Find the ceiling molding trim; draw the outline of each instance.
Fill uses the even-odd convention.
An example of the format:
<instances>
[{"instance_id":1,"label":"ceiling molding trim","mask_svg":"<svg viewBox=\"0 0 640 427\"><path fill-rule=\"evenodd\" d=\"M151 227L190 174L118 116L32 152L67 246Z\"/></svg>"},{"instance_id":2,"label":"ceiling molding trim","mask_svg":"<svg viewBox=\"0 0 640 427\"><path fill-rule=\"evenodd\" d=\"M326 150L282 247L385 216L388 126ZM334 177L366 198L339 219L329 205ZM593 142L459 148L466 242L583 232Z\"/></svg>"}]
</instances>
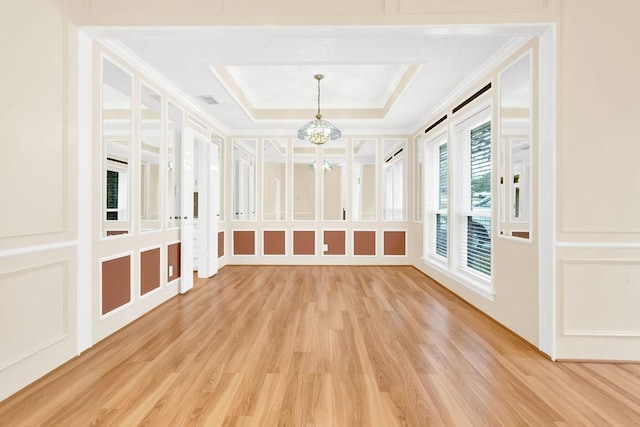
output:
<instances>
[{"instance_id":1,"label":"ceiling molding trim","mask_svg":"<svg viewBox=\"0 0 640 427\"><path fill-rule=\"evenodd\" d=\"M191 98L172 83L157 70L143 60L119 41L110 39L99 39L98 42L120 57L124 61L152 80L173 97L178 100L205 119L211 127L211 132L220 135L228 135L234 133L209 113L194 103Z\"/></svg>"},{"instance_id":2,"label":"ceiling molding trim","mask_svg":"<svg viewBox=\"0 0 640 427\"><path fill-rule=\"evenodd\" d=\"M348 137L349 138L372 139L383 137L387 138L392 137L398 137L407 138L412 135L413 129L385 129L384 131L376 130L355 129L351 131L342 131L342 138ZM246 138L250 137L272 139L278 137L287 137L293 140L297 140L294 133L297 133L290 128L282 128L278 129L262 129L240 130L235 131L231 134L227 134L228 139L232 135L235 137Z\"/></svg>"},{"instance_id":3,"label":"ceiling molding trim","mask_svg":"<svg viewBox=\"0 0 640 427\"><path fill-rule=\"evenodd\" d=\"M250 119L255 121L256 114L254 109L250 102L241 89L237 84L225 66L210 66L208 67L215 77L221 84L225 88L227 92L236 102L244 112Z\"/></svg>"},{"instance_id":4,"label":"ceiling molding trim","mask_svg":"<svg viewBox=\"0 0 640 427\"><path fill-rule=\"evenodd\" d=\"M254 122L270 122L275 120L280 121L286 120L297 121L303 120L308 121L314 117L318 110L304 109L260 109L254 110L255 116L253 118ZM384 120L386 113L384 109L323 109L322 114L323 118L330 121L343 120Z\"/></svg>"},{"instance_id":5,"label":"ceiling molding trim","mask_svg":"<svg viewBox=\"0 0 640 427\"><path fill-rule=\"evenodd\" d=\"M419 126L410 133L417 136L435 116L443 114L454 102L477 85L479 81L489 75L515 52L536 36L532 35L518 35L513 37L466 78L447 96L434 108L427 113L423 117L419 122Z\"/></svg>"},{"instance_id":6,"label":"ceiling molding trim","mask_svg":"<svg viewBox=\"0 0 640 427\"><path fill-rule=\"evenodd\" d=\"M208 68L250 119L256 123L263 122L294 120L307 120L316 115L316 109L286 109L282 108L276 109L255 108L249 99L225 66L217 65ZM408 65L406 69L389 96L383 108L368 108L322 109L323 116L330 120L384 120L390 111L416 75L421 66L417 65Z\"/></svg>"},{"instance_id":7,"label":"ceiling molding trim","mask_svg":"<svg viewBox=\"0 0 640 427\"><path fill-rule=\"evenodd\" d=\"M398 100L407 88L409 84L414 78L416 76L417 72L422 66L413 64L408 66L400 80L384 106L384 118L396 104Z\"/></svg>"}]
</instances>

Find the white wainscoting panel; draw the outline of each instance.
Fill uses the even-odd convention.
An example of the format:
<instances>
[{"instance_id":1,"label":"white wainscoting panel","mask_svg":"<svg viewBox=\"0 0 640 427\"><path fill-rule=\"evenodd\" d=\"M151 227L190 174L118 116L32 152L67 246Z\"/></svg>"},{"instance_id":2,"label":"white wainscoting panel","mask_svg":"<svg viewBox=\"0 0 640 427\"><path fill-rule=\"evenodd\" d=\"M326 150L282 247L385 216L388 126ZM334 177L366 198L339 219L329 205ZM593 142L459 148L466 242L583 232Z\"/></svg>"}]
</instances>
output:
<instances>
[{"instance_id":1,"label":"white wainscoting panel","mask_svg":"<svg viewBox=\"0 0 640 427\"><path fill-rule=\"evenodd\" d=\"M507 10L511 12L516 11L541 11L548 7L548 0L485 0L481 1L469 0L399 0L399 7L400 13L468 13L472 11L483 13L487 13L498 12Z\"/></svg>"},{"instance_id":2,"label":"white wainscoting panel","mask_svg":"<svg viewBox=\"0 0 640 427\"><path fill-rule=\"evenodd\" d=\"M240 14L246 16L264 15L269 16L296 15L346 15L353 14L376 15L385 13L385 0L352 0L348 1L340 0L326 0L322 1L302 0L238 0Z\"/></svg>"},{"instance_id":3,"label":"white wainscoting panel","mask_svg":"<svg viewBox=\"0 0 640 427\"><path fill-rule=\"evenodd\" d=\"M70 247L17 256L0 258L0 401L14 393L77 355L76 346L76 248Z\"/></svg>"},{"instance_id":4,"label":"white wainscoting panel","mask_svg":"<svg viewBox=\"0 0 640 427\"><path fill-rule=\"evenodd\" d=\"M68 337L68 274L66 262L57 262L11 273L0 276L0 334L2 341L0 348L0 371Z\"/></svg>"},{"instance_id":5,"label":"white wainscoting panel","mask_svg":"<svg viewBox=\"0 0 640 427\"><path fill-rule=\"evenodd\" d=\"M564 259L562 263L563 309L564 334L579 336L618 336L640 337L640 259Z\"/></svg>"},{"instance_id":6,"label":"white wainscoting panel","mask_svg":"<svg viewBox=\"0 0 640 427\"><path fill-rule=\"evenodd\" d=\"M145 13L157 15L170 13L180 15L198 14L211 15L221 15L224 11L224 0L183 0L179 1L169 0L140 1L120 0L91 0L91 6L92 12L123 13L121 14L134 13Z\"/></svg>"}]
</instances>

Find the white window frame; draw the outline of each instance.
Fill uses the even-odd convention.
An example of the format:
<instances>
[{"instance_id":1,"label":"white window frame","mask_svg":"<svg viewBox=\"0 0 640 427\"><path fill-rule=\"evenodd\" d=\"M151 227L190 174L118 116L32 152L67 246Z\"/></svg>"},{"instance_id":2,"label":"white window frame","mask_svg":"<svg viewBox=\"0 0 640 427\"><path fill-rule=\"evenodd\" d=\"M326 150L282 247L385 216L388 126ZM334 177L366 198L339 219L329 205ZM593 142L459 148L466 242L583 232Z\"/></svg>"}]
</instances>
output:
<instances>
[{"instance_id":1,"label":"white window frame","mask_svg":"<svg viewBox=\"0 0 640 427\"><path fill-rule=\"evenodd\" d=\"M467 229L466 224L468 216L485 216L490 218L491 224L491 271L493 271L493 258L495 235L495 219L493 202L491 209L485 212L472 210L470 203L471 195L471 180L469 166L465 158L465 150L469 150L471 130L487 122L491 122L491 189L492 199L495 195L495 174L496 154L495 133L496 127L493 118L493 106L491 101L483 103L452 123L451 141L449 155L450 173L450 190L449 243L450 270L460 282L489 299L493 300L495 293L493 286L493 276L484 274L466 266Z\"/></svg>"},{"instance_id":2,"label":"white window frame","mask_svg":"<svg viewBox=\"0 0 640 427\"><path fill-rule=\"evenodd\" d=\"M432 136L424 142L423 155L424 174L423 179L424 196L423 205L423 227L425 228L424 245L423 252L425 261L437 264L438 267L445 268L449 268L450 250L450 202L446 209L440 209L439 204L439 192L440 188L439 173L439 150L442 145L447 145L447 197L450 201L450 188L449 184L450 178L450 143L447 129ZM447 256L444 257L436 253L437 235L437 229L436 222L438 214L447 216Z\"/></svg>"}]
</instances>

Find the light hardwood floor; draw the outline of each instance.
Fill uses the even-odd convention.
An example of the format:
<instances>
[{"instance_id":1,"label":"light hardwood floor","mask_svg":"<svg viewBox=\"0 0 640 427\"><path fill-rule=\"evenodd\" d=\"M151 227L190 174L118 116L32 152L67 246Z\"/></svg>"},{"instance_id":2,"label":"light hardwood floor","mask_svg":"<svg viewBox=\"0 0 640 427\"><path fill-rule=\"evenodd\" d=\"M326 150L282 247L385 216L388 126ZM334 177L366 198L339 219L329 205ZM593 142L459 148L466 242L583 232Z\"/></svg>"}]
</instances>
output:
<instances>
[{"instance_id":1,"label":"light hardwood floor","mask_svg":"<svg viewBox=\"0 0 640 427\"><path fill-rule=\"evenodd\" d=\"M0 404L0 426L36 426L143 425L154 426L219 425L293 426L564 425L640 425L640 364L553 363L541 356L535 349L460 300L411 267L255 266L226 266L211 280L198 282L195 289L168 302L29 387Z\"/></svg>"}]
</instances>

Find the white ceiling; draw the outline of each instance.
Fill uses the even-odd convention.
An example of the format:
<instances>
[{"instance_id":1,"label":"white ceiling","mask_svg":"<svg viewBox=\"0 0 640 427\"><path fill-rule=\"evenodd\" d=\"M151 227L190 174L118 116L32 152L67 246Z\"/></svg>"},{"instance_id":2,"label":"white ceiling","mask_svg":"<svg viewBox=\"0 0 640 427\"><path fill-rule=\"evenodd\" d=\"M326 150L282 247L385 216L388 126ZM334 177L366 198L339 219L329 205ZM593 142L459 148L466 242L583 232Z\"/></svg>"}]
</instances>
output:
<instances>
[{"instance_id":1,"label":"white ceiling","mask_svg":"<svg viewBox=\"0 0 640 427\"><path fill-rule=\"evenodd\" d=\"M318 73L325 76L321 82L321 109L383 108L408 68L406 65L375 64L345 65L322 64L316 65L289 65L260 65L226 66L227 70L235 82L247 97L253 107L261 109L308 109L317 106L317 82L313 76Z\"/></svg>"},{"instance_id":2,"label":"white ceiling","mask_svg":"<svg viewBox=\"0 0 640 427\"><path fill-rule=\"evenodd\" d=\"M368 134L409 134L415 132L437 109L446 98L489 71L490 67L542 30L541 26L486 25L478 26L277 27L85 28L86 33L95 38L109 40L110 46L133 53L161 74L176 87L192 98L192 102L217 120L223 131L233 135L254 135L259 134L292 135L313 116L317 101L317 82L312 78L315 73L326 74L321 83L321 107L324 118L336 124L345 135ZM198 95L212 95L219 105L207 105L199 99Z\"/></svg>"}]
</instances>

